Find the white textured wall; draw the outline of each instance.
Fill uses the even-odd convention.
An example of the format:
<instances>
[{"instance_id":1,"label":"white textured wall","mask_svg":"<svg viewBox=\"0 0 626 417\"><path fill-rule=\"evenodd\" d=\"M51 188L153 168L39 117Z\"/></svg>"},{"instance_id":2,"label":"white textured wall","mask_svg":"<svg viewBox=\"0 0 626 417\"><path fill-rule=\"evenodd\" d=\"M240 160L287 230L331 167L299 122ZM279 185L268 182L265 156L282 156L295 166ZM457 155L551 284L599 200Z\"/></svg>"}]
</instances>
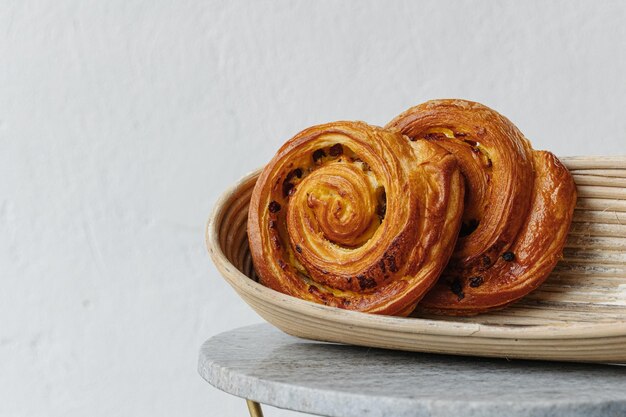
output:
<instances>
[{"instance_id":1,"label":"white textured wall","mask_svg":"<svg viewBox=\"0 0 626 417\"><path fill-rule=\"evenodd\" d=\"M0 8L0 416L245 416L244 403L205 384L196 373L196 353L202 341L215 333L260 320L221 279L207 257L203 243L203 225L215 199L229 183L268 160L281 143L306 126L339 119L360 119L381 125L409 106L431 98L460 97L480 101L508 115L537 146L563 154L626 154L626 2L591 2L497 1L451 2L356 1L336 2L286 1L15 1L3 1ZM268 417L295 414L269 409Z\"/></svg>"}]
</instances>

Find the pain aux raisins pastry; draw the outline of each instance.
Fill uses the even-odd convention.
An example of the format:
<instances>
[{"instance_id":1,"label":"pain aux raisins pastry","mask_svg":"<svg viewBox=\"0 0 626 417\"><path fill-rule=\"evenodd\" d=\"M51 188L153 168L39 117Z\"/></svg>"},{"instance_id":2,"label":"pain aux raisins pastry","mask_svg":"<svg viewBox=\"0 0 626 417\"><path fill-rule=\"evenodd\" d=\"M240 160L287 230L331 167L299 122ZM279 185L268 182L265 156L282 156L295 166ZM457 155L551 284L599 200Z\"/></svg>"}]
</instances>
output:
<instances>
[{"instance_id":1,"label":"pain aux raisins pastry","mask_svg":"<svg viewBox=\"0 0 626 417\"><path fill-rule=\"evenodd\" d=\"M397 129L415 143L424 142L440 146L456 156L465 179L465 207L458 242L449 264L436 285L419 304L418 309L431 313L450 315L472 315L503 307L519 299L538 287L546 279L561 257L576 201L576 190L571 174L551 152L533 150L529 142L510 121L490 108L477 103L460 100L435 100L413 107L397 117L386 126L390 129Z\"/></svg>"},{"instance_id":2,"label":"pain aux raisins pastry","mask_svg":"<svg viewBox=\"0 0 626 417\"><path fill-rule=\"evenodd\" d=\"M284 144L262 172L255 186L249 207L248 234L252 257L260 283L275 290L310 301L351 310L392 315L408 315L438 279L453 250L459 231L463 209L464 183L456 158L441 145L424 140L411 142L396 131L382 129L359 122L338 122L312 127L301 132Z\"/></svg>"}]
</instances>

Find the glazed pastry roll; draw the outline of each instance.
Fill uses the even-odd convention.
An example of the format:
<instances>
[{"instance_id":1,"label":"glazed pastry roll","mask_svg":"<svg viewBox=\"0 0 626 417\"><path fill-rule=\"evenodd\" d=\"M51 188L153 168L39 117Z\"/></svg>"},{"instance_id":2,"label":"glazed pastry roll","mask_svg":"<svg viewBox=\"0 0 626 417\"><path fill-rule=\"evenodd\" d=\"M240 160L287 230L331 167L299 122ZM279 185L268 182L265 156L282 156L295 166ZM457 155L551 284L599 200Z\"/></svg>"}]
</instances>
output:
<instances>
[{"instance_id":1,"label":"glazed pastry roll","mask_svg":"<svg viewBox=\"0 0 626 417\"><path fill-rule=\"evenodd\" d=\"M249 207L248 236L255 269L261 283L280 292L314 302L346 309L390 315L407 315L436 282L451 255L460 228L463 209L464 183L457 159L444 147L426 140L411 142L396 131L390 131L358 122L337 122L312 127L301 132L284 144L262 172L255 186Z\"/></svg>"},{"instance_id":2,"label":"glazed pastry roll","mask_svg":"<svg viewBox=\"0 0 626 417\"><path fill-rule=\"evenodd\" d=\"M571 175L559 160L549 152L533 150L529 142L510 121L490 108L477 103L460 100L435 100L413 107L397 117L386 126L390 129L396 129L410 138L411 143L427 143L439 146L455 155L465 179L465 207L458 242L451 260L438 282L418 306L420 310L432 313L450 315L471 315L503 307L519 299L539 286L546 279L561 257L576 201L576 189Z\"/></svg>"}]
</instances>

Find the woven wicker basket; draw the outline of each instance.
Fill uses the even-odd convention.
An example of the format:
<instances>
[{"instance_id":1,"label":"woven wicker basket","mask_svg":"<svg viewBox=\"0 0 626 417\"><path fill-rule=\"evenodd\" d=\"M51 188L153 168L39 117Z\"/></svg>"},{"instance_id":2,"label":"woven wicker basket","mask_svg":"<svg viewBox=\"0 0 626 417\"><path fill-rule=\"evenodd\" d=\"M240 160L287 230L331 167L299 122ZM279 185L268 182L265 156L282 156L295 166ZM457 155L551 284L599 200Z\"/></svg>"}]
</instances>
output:
<instances>
[{"instance_id":1,"label":"woven wicker basket","mask_svg":"<svg viewBox=\"0 0 626 417\"><path fill-rule=\"evenodd\" d=\"M420 317L402 318L367 314L323 306L282 294L265 287L250 279L254 274L246 234L247 209L251 193L259 171L246 176L225 192L217 204L207 226L207 245L214 263L227 281L248 304L266 320L289 334L310 339L403 350L482 356L575 361L626 363L626 157L577 157L561 158L571 171L577 184L579 197L563 259L542 286L519 302L503 310L470 318Z\"/></svg>"}]
</instances>

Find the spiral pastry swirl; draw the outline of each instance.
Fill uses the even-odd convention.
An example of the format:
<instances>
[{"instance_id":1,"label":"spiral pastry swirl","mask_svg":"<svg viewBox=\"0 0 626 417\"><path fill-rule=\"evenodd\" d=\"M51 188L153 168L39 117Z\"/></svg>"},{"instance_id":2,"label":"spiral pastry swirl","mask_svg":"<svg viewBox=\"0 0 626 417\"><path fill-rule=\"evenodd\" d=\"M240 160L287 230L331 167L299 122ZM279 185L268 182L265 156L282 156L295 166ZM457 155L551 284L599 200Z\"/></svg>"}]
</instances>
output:
<instances>
[{"instance_id":1,"label":"spiral pastry swirl","mask_svg":"<svg viewBox=\"0 0 626 417\"><path fill-rule=\"evenodd\" d=\"M306 129L287 142L263 170L254 188L249 209L248 236L255 269L262 284L281 292L318 303L347 309L390 315L408 315L416 304L435 283L453 250L462 215L464 185L456 159L441 147L426 141L410 142L399 133L371 126L361 122L335 122Z\"/></svg>"},{"instance_id":2,"label":"spiral pastry swirl","mask_svg":"<svg viewBox=\"0 0 626 417\"><path fill-rule=\"evenodd\" d=\"M539 286L548 276L561 256L571 221L576 200L576 189L571 175L555 156L549 152L533 150L529 142L510 121L490 108L477 103L460 100L435 100L413 107L391 121L386 127L399 130L414 142L426 142L439 145L455 155L465 179L466 189L463 219L458 241L450 262L436 285L423 299L418 308L428 312L450 315L471 315L503 307L517 300Z\"/></svg>"}]
</instances>

